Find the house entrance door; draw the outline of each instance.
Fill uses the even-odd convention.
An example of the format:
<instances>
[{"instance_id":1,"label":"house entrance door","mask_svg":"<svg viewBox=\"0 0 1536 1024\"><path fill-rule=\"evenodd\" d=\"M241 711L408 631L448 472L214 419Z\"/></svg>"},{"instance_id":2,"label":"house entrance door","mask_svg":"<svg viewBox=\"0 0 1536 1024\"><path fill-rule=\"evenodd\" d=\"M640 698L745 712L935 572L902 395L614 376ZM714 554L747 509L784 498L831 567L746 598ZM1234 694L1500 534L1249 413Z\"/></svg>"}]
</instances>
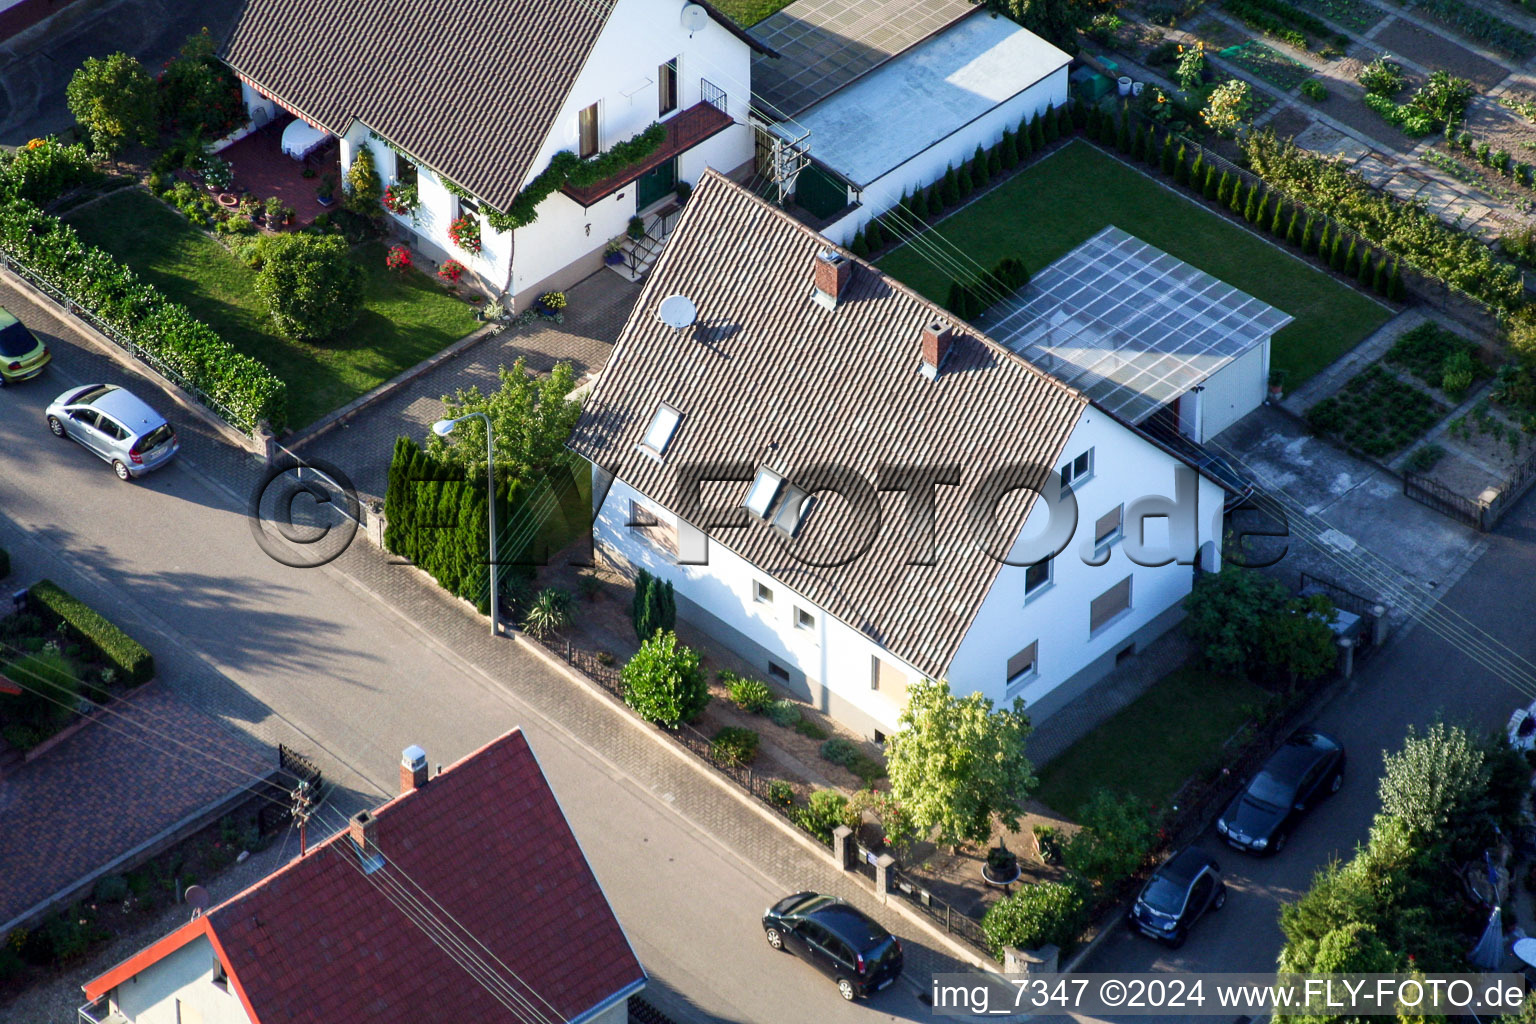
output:
<instances>
[{"instance_id":1,"label":"house entrance door","mask_svg":"<svg viewBox=\"0 0 1536 1024\"><path fill-rule=\"evenodd\" d=\"M660 201L675 190L677 182L677 170L676 159L666 162L638 178L636 184L636 208L638 212Z\"/></svg>"}]
</instances>

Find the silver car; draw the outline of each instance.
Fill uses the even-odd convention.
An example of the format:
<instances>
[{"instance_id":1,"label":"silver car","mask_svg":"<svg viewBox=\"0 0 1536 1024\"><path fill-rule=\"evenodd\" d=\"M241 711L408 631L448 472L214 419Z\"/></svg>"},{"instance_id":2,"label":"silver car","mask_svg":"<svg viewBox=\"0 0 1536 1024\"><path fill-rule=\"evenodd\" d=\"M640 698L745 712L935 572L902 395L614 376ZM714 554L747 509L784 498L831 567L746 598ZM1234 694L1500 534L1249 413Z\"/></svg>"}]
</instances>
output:
<instances>
[{"instance_id":1,"label":"silver car","mask_svg":"<svg viewBox=\"0 0 1536 1024\"><path fill-rule=\"evenodd\" d=\"M166 463L180 448L170 424L147 404L128 391L114 385L96 384L67 391L47 407L46 416L48 427L56 436L72 438L110 464L119 478L125 481L138 477Z\"/></svg>"}]
</instances>

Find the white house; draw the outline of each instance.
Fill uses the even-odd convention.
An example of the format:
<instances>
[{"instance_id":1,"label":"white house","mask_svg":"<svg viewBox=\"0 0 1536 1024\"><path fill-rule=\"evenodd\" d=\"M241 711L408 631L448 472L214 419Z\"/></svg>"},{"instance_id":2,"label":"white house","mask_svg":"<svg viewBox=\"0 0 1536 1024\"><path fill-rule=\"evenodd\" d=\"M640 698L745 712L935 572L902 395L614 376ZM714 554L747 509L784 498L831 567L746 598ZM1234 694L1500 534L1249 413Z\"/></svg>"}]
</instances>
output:
<instances>
[{"instance_id":1,"label":"white house","mask_svg":"<svg viewBox=\"0 0 1536 1024\"><path fill-rule=\"evenodd\" d=\"M1079 390L1068 386L719 175L707 174L687 207L583 412L570 445L594 464L595 545L606 560L672 580L679 611L751 660L769 678L873 737L895 729L911 679L945 677L960 692L978 691L997 701L1023 696L1037 720L1046 718L1179 618L1196 569L1219 567L1224 490Z\"/></svg>"},{"instance_id":2,"label":"white house","mask_svg":"<svg viewBox=\"0 0 1536 1024\"><path fill-rule=\"evenodd\" d=\"M399 795L374 811L361 811L342 829L232 898L193 916L190 921L83 986L88 1001L79 1020L113 1024L271 1024L293 1021L507 1021L509 1004L536 1004L556 1019L578 1024L625 1024L629 997L644 989L647 977L572 832L524 734L514 729L437 775L429 775L426 752L414 746L403 751Z\"/></svg>"},{"instance_id":3,"label":"white house","mask_svg":"<svg viewBox=\"0 0 1536 1024\"><path fill-rule=\"evenodd\" d=\"M366 4L248 0L223 55L240 78L252 117L264 123L287 112L340 140L343 172L361 147L368 146L385 185L416 185L418 206L395 217L417 246L435 258L456 258L488 288L511 296L520 309L542 291L567 287L601 265L606 244L624 237L631 218L640 215L655 232L663 232L678 182L694 182L707 166L729 171L753 157L752 133L747 126L751 51L765 49L709 4L684 0L610 0L552 5L526 0L464 0L446 5L390 0ZM540 177L562 151L607 171L598 181ZM448 229L461 216L479 226L481 249L455 244ZM634 160L602 159L618 145L637 139L652 125L661 125Z\"/></svg>"},{"instance_id":4,"label":"white house","mask_svg":"<svg viewBox=\"0 0 1536 1024\"><path fill-rule=\"evenodd\" d=\"M972 158L978 145L988 149L1035 114L1067 105L1069 55L1009 19L979 8L874 68L770 130L783 144L808 153L811 162L795 178L795 202L813 216L825 219L821 232L844 245L868 222L896 205L903 195L939 180L949 166L959 167Z\"/></svg>"}]
</instances>

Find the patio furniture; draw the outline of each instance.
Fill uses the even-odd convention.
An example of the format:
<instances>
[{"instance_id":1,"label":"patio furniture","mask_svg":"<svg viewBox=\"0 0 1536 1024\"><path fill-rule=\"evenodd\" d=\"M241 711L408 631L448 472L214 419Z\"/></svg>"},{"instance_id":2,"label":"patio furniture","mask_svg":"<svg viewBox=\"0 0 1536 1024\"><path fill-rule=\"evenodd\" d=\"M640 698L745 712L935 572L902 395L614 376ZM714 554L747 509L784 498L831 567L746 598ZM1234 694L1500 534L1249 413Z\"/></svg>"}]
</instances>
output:
<instances>
[{"instance_id":1,"label":"patio furniture","mask_svg":"<svg viewBox=\"0 0 1536 1024\"><path fill-rule=\"evenodd\" d=\"M281 148L284 153L296 160L303 160L322 146L330 139L329 134L313 127L301 120L296 119L284 129L281 139Z\"/></svg>"}]
</instances>

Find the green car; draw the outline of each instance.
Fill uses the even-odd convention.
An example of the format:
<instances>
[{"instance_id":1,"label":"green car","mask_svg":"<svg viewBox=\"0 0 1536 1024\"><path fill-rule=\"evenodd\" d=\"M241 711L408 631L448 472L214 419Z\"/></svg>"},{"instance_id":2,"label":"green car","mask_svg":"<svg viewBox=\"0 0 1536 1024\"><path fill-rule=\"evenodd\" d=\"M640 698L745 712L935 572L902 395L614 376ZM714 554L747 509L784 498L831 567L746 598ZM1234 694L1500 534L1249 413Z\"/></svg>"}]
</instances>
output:
<instances>
[{"instance_id":1,"label":"green car","mask_svg":"<svg viewBox=\"0 0 1536 1024\"><path fill-rule=\"evenodd\" d=\"M0 306L0 385L30 379L39 375L52 357L46 347L18 320L4 308Z\"/></svg>"}]
</instances>

